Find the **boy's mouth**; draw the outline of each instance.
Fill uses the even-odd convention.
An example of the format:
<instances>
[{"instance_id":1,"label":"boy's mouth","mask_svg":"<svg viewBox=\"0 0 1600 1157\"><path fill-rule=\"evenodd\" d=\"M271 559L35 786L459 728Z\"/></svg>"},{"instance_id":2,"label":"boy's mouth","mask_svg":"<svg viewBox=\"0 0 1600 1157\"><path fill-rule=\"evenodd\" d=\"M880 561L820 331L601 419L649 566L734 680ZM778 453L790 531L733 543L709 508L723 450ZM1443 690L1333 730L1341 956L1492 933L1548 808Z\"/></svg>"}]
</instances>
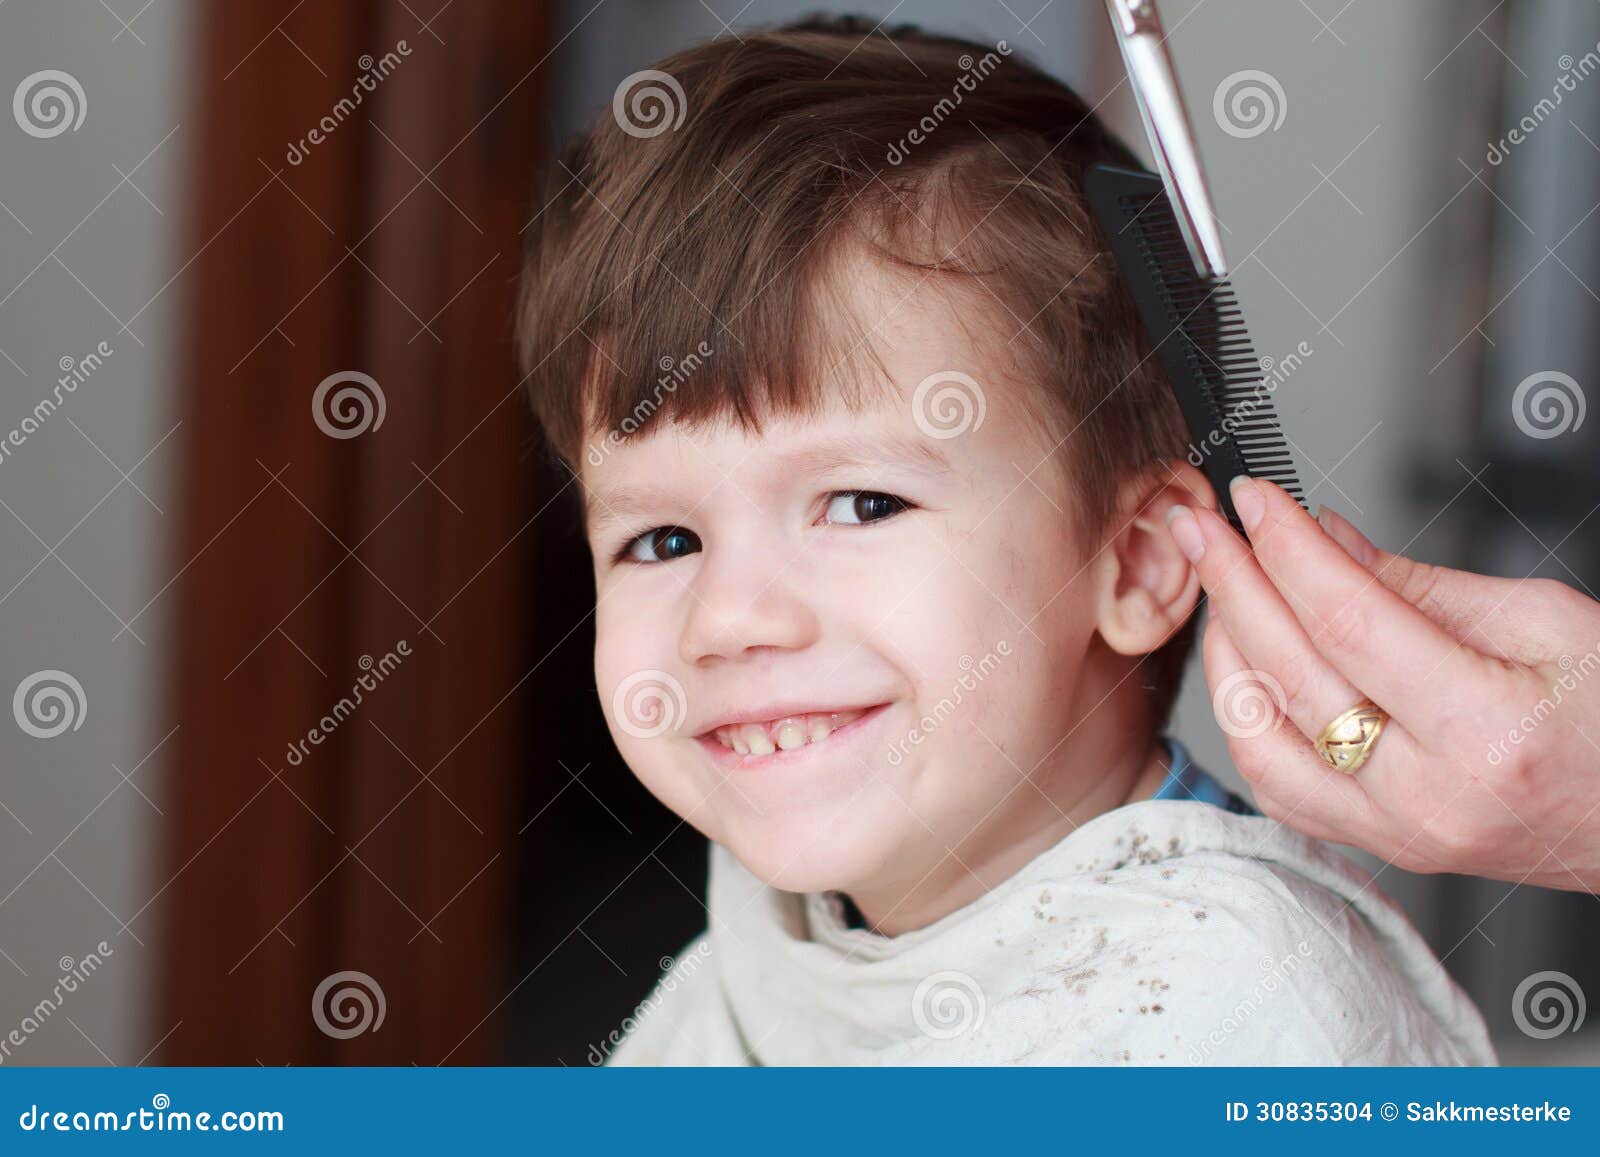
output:
<instances>
[{"instance_id":1,"label":"boy's mouth","mask_svg":"<svg viewBox=\"0 0 1600 1157\"><path fill-rule=\"evenodd\" d=\"M857 722L870 713L875 713L884 703L871 706L802 713L791 713L760 721L743 721L716 726L701 734L698 739L742 756L760 757L825 743L833 734Z\"/></svg>"}]
</instances>

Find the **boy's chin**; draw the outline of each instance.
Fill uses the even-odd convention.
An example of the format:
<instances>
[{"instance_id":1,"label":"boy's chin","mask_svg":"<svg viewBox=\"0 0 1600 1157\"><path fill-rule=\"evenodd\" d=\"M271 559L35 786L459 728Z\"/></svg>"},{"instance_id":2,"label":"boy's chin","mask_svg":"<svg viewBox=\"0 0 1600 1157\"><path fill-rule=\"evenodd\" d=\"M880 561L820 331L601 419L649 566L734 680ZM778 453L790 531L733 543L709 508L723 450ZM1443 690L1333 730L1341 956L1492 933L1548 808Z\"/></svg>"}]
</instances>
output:
<instances>
[{"instance_id":1,"label":"boy's chin","mask_svg":"<svg viewBox=\"0 0 1600 1157\"><path fill-rule=\"evenodd\" d=\"M878 875L884 866L888 843L882 830L868 831L865 826L842 820L825 830L773 829L771 825L763 825L763 829L729 833L722 842L752 874L770 886L783 891L802 893L846 890Z\"/></svg>"}]
</instances>

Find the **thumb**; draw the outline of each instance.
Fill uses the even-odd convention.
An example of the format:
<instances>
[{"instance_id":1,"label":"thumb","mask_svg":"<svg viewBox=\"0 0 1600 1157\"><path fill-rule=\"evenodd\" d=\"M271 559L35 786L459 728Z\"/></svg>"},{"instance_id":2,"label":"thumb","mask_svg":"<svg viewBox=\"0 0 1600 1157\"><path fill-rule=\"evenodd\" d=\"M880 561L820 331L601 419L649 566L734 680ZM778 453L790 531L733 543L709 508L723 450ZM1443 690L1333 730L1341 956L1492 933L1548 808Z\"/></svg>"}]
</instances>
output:
<instances>
[{"instance_id":1,"label":"thumb","mask_svg":"<svg viewBox=\"0 0 1600 1157\"><path fill-rule=\"evenodd\" d=\"M1537 599L1537 586L1524 579L1499 578L1425 563L1383 550L1372 543L1350 521L1324 504L1316 515L1324 530L1388 589L1399 595L1463 644L1495 657L1521 663L1537 662L1545 653L1550 640L1534 637L1546 615L1529 616L1530 598Z\"/></svg>"}]
</instances>

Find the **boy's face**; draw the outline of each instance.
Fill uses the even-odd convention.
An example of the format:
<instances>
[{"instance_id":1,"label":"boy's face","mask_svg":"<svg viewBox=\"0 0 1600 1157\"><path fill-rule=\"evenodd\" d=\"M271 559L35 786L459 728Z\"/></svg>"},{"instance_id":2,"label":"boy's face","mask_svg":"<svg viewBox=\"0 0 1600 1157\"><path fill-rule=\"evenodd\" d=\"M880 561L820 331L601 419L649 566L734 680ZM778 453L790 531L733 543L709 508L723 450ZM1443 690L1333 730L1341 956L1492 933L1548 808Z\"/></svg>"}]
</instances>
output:
<instances>
[{"instance_id":1,"label":"boy's face","mask_svg":"<svg viewBox=\"0 0 1600 1157\"><path fill-rule=\"evenodd\" d=\"M635 775L663 802L777 888L807 892L897 882L913 888L952 853L978 864L1060 811L1040 792L1060 775L1093 776L1101 768L1065 766L1080 671L1096 626L1088 553L1071 530L1073 501L1051 456L1061 454L1014 403L1020 387L979 358L952 303L864 264L851 280L852 308L870 330L894 386L869 413L850 413L841 405L815 420L769 418L758 438L728 426L693 431L662 422L606 451L582 470L597 583L596 683L612 736ZM970 375L982 397L983 419L957 420L934 399L945 386L978 402L970 384L935 381L918 400L918 384L951 370ZM751 731L716 730L729 721L757 721Z\"/></svg>"}]
</instances>

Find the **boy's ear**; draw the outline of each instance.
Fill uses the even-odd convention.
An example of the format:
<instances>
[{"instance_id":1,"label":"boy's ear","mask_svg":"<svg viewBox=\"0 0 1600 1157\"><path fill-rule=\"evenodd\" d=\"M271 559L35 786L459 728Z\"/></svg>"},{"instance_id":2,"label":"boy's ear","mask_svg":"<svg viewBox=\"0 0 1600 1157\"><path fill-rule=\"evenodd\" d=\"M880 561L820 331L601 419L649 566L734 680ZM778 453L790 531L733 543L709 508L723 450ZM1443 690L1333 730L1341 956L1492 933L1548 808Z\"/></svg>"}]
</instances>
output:
<instances>
[{"instance_id":1,"label":"boy's ear","mask_svg":"<svg viewBox=\"0 0 1600 1157\"><path fill-rule=\"evenodd\" d=\"M1202 472L1186 460L1176 459L1155 463L1150 469L1129 477L1119 489L1117 513L1094 565L1098 631L1116 653L1139 656L1155 650L1185 622L1197 604L1201 585L1193 568L1178 548L1164 522L1173 505L1204 506L1218 510L1218 498Z\"/></svg>"}]
</instances>

